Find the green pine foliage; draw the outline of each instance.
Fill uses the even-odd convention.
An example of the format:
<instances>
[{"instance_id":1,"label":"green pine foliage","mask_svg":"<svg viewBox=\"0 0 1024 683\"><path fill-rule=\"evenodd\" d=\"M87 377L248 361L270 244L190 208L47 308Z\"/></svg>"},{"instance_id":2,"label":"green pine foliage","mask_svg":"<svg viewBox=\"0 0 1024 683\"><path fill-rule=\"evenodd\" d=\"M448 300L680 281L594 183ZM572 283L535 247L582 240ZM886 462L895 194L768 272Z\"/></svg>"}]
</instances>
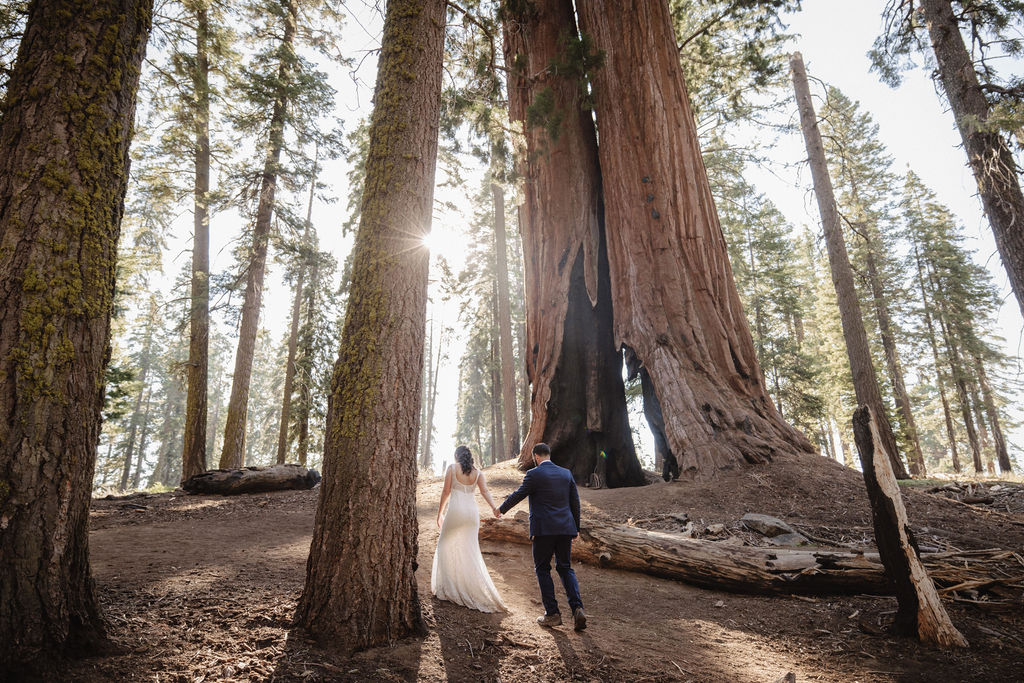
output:
<instances>
[{"instance_id":1,"label":"green pine foliage","mask_svg":"<svg viewBox=\"0 0 1024 683\"><path fill-rule=\"evenodd\" d=\"M1024 0L951 0L951 5L965 43L972 54L980 83L991 108L988 124L993 128L1015 136L1019 145L1024 145L1021 132L1024 127L1024 74L1006 69L1007 57L1019 58L1024 52ZM873 68L882 81L892 87L899 86L906 71L919 66L931 72L935 66L927 27L915 3L902 0L888 0L883 13L883 29L868 54Z\"/></svg>"},{"instance_id":2,"label":"green pine foliage","mask_svg":"<svg viewBox=\"0 0 1024 683\"><path fill-rule=\"evenodd\" d=\"M958 401L952 386L959 376L971 389L979 379L967 360L980 357L990 377L1003 377L1010 360L999 351L998 340L988 332L994 328L999 304L998 290L987 270L974 261L972 252L965 248L963 230L952 214L922 182L916 174L908 172L900 204L903 233L908 249L903 265L910 278L915 298L911 329L920 352L918 357L931 359L931 352L923 352L933 341L938 348L939 360L937 364L923 364L919 371L926 384L918 389L919 395L932 404L933 414L942 409L935 406L938 381L945 383L950 403ZM948 456L948 438L934 434L929 439L929 457L933 467L947 471L952 469ZM971 457L960 410L952 410L962 463L966 467ZM1013 387L1004 381L996 382L997 405L1005 405ZM968 395L973 402L978 391L970 391ZM1005 411L1000 411L1000 420L1009 418ZM931 330L925 319L927 315L931 321ZM974 413L975 404L968 407Z\"/></svg>"}]
</instances>

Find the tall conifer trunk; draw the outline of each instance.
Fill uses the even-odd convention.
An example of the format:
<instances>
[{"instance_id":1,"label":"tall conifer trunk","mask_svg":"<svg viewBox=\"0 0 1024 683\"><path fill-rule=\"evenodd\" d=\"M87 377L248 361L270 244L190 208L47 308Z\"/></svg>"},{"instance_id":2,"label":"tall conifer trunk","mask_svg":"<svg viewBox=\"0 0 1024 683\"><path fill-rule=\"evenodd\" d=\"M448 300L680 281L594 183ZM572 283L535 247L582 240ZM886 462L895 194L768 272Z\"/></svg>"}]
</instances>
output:
<instances>
[{"instance_id":1,"label":"tall conifer trunk","mask_svg":"<svg viewBox=\"0 0 1024 683\"><path fill-rule=\"evenodd\" d=\"M889 456L894 473L898 479L908 479L909 475L899 456L899 452L881 395L870 352L836 204L802 58L798 52L792 54L790 62L798 107L830 263L832 278L837 297L856 397L859 404L869 406L875 418L882 447Z\"/></svg>"},{"instance_id":2,"label":"tall conifer trunk","mask_svg":"<svg viewBox=\"0 0 1024 683\"><path fill-rule=\"evenodd\" d=\"M783 421L769 399L737 292L697 140L696 129L682 73L666 0L638 3L586 0L578 4L580 28L605 55L605 64L592 75L599 144L615 346L632 348L648 373L663 414L668 444L682 469L704 470L747 462L763 462L778 452L812 451L809 441Z\"/></svg>"},{"instance_id":3,"label":"tall conifer trunk","mask_svg":"<svg viewBox=\"0 0 1024 683\"><path fill-rule=\"evenodd\" d=\"M931 313L931 307L925 283L924 268L917 243L913 244L915 262L917 267L919 287L921 291L923 311L936 374L936 381L940 396L947 436L950 448L952 464L955 472L959 473L961 469L955 432L941 370L940 357L935 329Z\"/></svg>"},{"instance_id":4,"label":"tall conifer trunk","mask_svg":"<svg viewBox=\"0 0 1024 683\"><path fill-rule=\"evenodd\" d=\"M866 258L874 308L876 312L883 349L905 438L910 448L910 455L908 462L911 475L923 477L926 473L926 468L918 437L916 424L905 384L904 377L896 345L892 322L886 295L883 289L876 262L878 258L876 237L872 235L867 241L866 250Z\"/></svg>"},{"instance_id":5,"label":"tall conifer trunk","mask_svg":"<svg viewBox=\"0 0 1024 683\"><path fill-rule=\"evenodd\" d=\"M622 357L614 341L611 291L605 243L597 142L591 113L583 104L584 93L579 78L551 66L568 59L568 42L577 36L572 0L538 0L506 9L504 20L506 64L512 65L509 77L509 110L512 121L527 123L529 107L539 99L551 103L547 126L526 124L527 152L519 167L524 179L524 203L519 207L524 249L527 330L526 367L532 388L530 428L520 450L520 467L528 468L532 446L542 440L550 445L554 462L570 469L579 482L589 478L604 457L609 486L639 485L644 482L629 428L622 375Z\"/></svg>"},{"instance_id":6,"label":"tall conifer trunk","mask_svg":"<svg viewBox=\"0 0 1024 683\"><path fill-rule=\"evenodd\" d=\"M291 409L294 379L296 372L296 361L301 308L305 273L310 249L310 235L312 228L312 212L316 183L316 170L314 169L310 184L305 226L300 249L298 270L296 280L288 345L288 352L280 418L277 457L277 464L285 464L287 455L288 435L291 419Z\"/></svg>"},{"instance_id":7,"label":"tall conifer trunk","mask_svg":"<svg viewBox=\"0 0 1024 683\"><path fill-rule=\"evenodd\" d=\"M88 511L100 429L115 277L116 252L129 164L129 152L140 67L150 27L153 0L35 0L29 7L24 34L0 116L0 318L0 508L0 680L23 680L39 673L34 664L52 665L64 654L94 651L106 636L89 564Z\"/></svg>"},{"instance_id":8,"label":"tall conifer trunk","mask_svg":"<svg viewBox=\"0 0 1024 683\"><path fill-rule=\"evenodd\" d=\"M1001 474L1011 473L1012 469L993 394L989 384L983 360L978 355L974 355L973 359L987 414L993 437L995 454Z\"/></svg>"},{"instance_id":9,"label":"tall conifer trunk","mask_svg":"<svg viewBox=\"0 0 1024 683\"><path fill-rule=\"evenodd\" d=\"M139 376L140 388L129 424L129 429L125 446L125 453L120 482L120 487L122 491L126 490L129 484L138 428L143 412L142 408L147 389L146 385L151 362L152 326L152 318L147 333L146 341L142 351L142 361L140 365ZM150 312L152 316L155 309L151 306Z\"/></svg>"},{"instance_id":10,"label":"tall conifer trunk","mask_svg":"<svg viewBox=\"0 0 1024 683\"><path fill-rule=\"evenodd\" d=\"M504 191L500 184L492 181L491 185L493 202L495 239L495 256L497 317L500 345L500 379L502 416L504 439L500 446L496 460L505 460L519 453L520 448L519 435L519 426L515 378L508 269Z\"/></svg>"},{"instance_id":11,"label":"tall conifer trunk","mask_svg":"<svg viewBox=\"0 0 1024 683\"><path fill-rule=\"evenodd\" d=\"M347 651L376 646L425 631L417 592L416 443L420 407L429 259L422 240L430 229L439 125L446 0L388 0L386 11L365 172L360 223L354 247L350 294L338 358L332 379L326 427L322 488L317 508L305 586L297 610L297 624L331 647Z\"/></svg>"},{"instance_id":12,"label":"tall conifer trunk","mask_svg":"<svg viewBox=\"0 0 1024 683\"><path fill-rule=\"evenodd\" d=\"M211 151L209 126L210 108L208 43L209 31L208 9L201 1L196 11L196 54L193 75L195 136L193 249L192 258L189 359L187 365L187 393L182 458L182 480L204 472L207 464L206 439L207 431L209 319L209 208Z\"/></svg>"},{"instance_id":13,"label":"tall conifer trunk","mask_svg":"<svg viewBox=\"0 0 1024 683\"><path fill-rule=\"evenodd\" d=\"M961 136L971 169L975 177L984 209L989 220L1000 256L1021 309L1024 314L1024 196L1021 189L1018 169L1008 145L999 132L988 128L989 105L978 79L972 59L964 43L950 0L921 0L920 5L931 41L940 79Z\"/></svg>"},{"instance_id":14,"label":"tall conifer trunk","mask_svg":"<svg viewBox=\"0 0 1024 683\"><path fill-rule=\"evenodd\" d=\"M293 51L298 15L296 0L282 0L286 9L280 49L283 56L277 75L279 85L270 120L267 150L261 182L255 225L252 238L251 256L247 269L247 280L241 312L241 318L232 384L219 467L224 468L239 468L244 464L248 401L252 367L260 313L272 216L274 209L278 170L284 143L284 134L294 73L293 62L289 54Z\"/></svg>"}]
</instances>

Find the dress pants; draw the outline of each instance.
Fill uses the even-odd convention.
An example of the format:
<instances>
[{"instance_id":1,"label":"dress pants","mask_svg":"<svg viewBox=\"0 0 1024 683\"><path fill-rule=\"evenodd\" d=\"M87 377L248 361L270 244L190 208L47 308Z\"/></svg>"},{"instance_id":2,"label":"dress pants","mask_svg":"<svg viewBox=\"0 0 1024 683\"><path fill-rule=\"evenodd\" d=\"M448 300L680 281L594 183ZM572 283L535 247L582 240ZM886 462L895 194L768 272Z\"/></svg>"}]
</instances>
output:
<instances>
[{"instance_id":1,"label":"dress pants","mask_svg":"<svg viewBox=\"0 0 1024 683\"><path fill-rule=\"evenodd\" d=\"M556 561L556 570L560 577L572 612L583 606L580 596L578 582L570 561L572 536L566 535L542 535L533 537L532 546L535 569L546 615L551 615L560 613L555 595L553 582L550 574L551 566L550 561L553 555Z\"/></svg>"}]
</instances>

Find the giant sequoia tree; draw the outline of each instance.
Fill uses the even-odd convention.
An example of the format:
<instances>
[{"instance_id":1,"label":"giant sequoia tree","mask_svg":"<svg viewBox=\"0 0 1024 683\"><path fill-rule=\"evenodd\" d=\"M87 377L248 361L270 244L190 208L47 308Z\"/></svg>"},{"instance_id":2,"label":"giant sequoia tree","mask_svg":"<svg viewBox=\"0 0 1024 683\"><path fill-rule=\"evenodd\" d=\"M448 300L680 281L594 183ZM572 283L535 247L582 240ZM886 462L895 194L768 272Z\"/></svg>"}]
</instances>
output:
<instances>
[{"instance_id":1,"label":"giant sequoia tree","mask_svg":"<svg viewBox=\"0 0 1024 683\"><path fill-rule=\"evenodd\" d=\"M304 591L298 604L297 623L320 639L344 650L361 649L423 631L416 581L417 529L415 502L416 456L429 257L422 240L430 228L437 146L446 2L442 0L390 0L387 4L358 229L352 262L351 285L339 355L332 381L325 440L323 487L319 498Z\"/></svg>"},{"instance_id":2,"label":"giant sequoia tree","mask_svg":"<svg viewBox=\"0 0 1024 683\"><path fill-rule=\"evenodd\" d=\"M0 403L4 416L0 433L0 676L41 655L89 647L105 634L90 572L87 531L89 500L103 400L104 365L108 349L117 244L129 165L128 152L139 72L150 25L152 0L36 0L30 7L26 28L0 117L0 301Z\"/></svg>"},{"instance_id":3,"label":"giant sequoia tree","mask_svg":"<svg viewBox=\"0 0 1024 683\"><path fill-rule=\"evenodd\" d=\"M599 151L616 344L631 347L648 372L662 409L668 443L682 470L767 461L775 453L813 450L808 441L781 418L769 398L733 278L701 154L666 2L623 3L606 0L587 0L580 3L580 28L605 55L605 63L593 74L593 92L600 143Z\"/></svg>"},{"instance_id":4,"label":"giant sequoia tree","mask_svg":"<svg viewBox=\"0 0 1024 683\"><path fill-rule=\"evenodd\" d=\"M584 101L585 42L578 40L571 0L540 0L507 8L504 20L506 62L511 68L508 87L510 119L525 122L527 153L522 163L524 201L520 208L520 224L524 242L527 329L526 364L533 390L531 423L519 459L526 466L532 445L542 440L552 447L554 461L571 469L578 480L604 467L609 486L634 485L643 481L629 428L621 373L622 359L613 338L612 299L604 231L597 143L592 116Z\"/></svg>"}]
</instances>

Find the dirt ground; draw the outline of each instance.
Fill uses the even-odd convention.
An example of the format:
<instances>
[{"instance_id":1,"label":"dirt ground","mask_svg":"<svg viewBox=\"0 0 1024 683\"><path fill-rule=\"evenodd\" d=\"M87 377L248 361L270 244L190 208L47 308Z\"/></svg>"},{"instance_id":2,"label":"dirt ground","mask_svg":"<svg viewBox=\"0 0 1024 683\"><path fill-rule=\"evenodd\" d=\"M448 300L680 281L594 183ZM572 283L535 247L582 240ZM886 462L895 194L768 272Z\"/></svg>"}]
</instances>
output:
<instances>
[{"instance_id":1,"label":"dirt ground","mask_svg":"<svg viewBox=\"0 0 1024 683\"><path fill-rule=\"evenodd\" d=\"M346 658L313 646L289 626L303 582L318 491L275 493L228 498L170 493L130 499L94 501L90 541L94 573L111 632L122 653L83 660L67 672L66 680L85 681L669 681L775 682L792 671L798 681L1006 681L1024 679L1024 603L1020 595L969 595L973 602L945 601L952 619L972 644L967 651L945 652L886 634L896 600L874 596L759 597L706 590L642 575L576 564L589 622L588 630L578 634L566 626L545 631L533 621L542 610L527 545L482 544L486 562L510 611L491 616L431 598L429 572L437 535L434 519L442 482L434 478L419 483L419 588L428 635ZM665 514L687 513L698 533L711 523L724 523L733 542L757 543L737 523L746 511L775 515L819 539L865 546L871 542L870 516L860 475L825 459L805 456L727 472L705 481L656 482L643 488L581 491L584 525L589 517L665 529ZM1003 496L994 507L972 507L920 489L905 492L910 517L923 547L968 549L1003 548L1024 556L1024 499ZM485 469L496 500L513 490L522 476L507 463ZM1024 576L1024 560L997 569Z\"/></svg>"}]
</instances>

